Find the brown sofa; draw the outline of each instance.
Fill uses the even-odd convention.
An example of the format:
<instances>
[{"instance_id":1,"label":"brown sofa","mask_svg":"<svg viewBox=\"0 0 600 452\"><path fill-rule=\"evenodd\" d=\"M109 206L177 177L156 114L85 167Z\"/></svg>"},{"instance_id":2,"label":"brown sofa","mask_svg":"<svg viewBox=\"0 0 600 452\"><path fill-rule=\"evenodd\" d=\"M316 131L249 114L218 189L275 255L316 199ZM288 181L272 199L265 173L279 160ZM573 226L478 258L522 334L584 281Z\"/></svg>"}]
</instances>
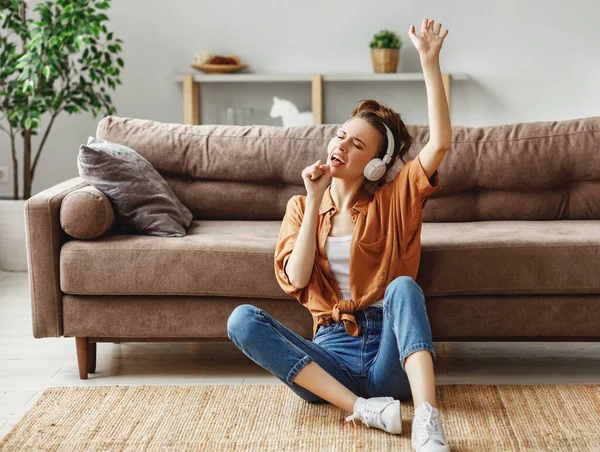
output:
<instances>
[{"instance_id":1,"label":"brown sofa","mask_svg":"<svg viewBox=\"0 0 600 452\"><path fill-rule=\"evenodd\" d=\"M195 219L183 238L115 234L114 230L92 240L76 240L61 228L60 204L66 195L89 185L78 176L33 195L24 206L34 337L75 337L81 379L95 370L96 342L159 341L228 341L226 322L234 307L248 302L263 309L307 339L313 338L310 312L280 289L274 274L274 248L288 199L296 194L306 194L300 172L319 158L325 161L327 144L339 125L330 124L298 127L183 125L114 117L101 119L96 136L130 146L146 158L162 174L184 205L192 211ZM600 117L568 120L475 127L453 126L453 145L438 170L443 188L430 197L423 213L422 256L417 281L427 296L427 308L435 341L598 341L600 328ZM405 161L413 159L429 138L427 125L408 125L415 142ZM77 215L72 208L62 216Z\"/></svg>"}]
</instances>

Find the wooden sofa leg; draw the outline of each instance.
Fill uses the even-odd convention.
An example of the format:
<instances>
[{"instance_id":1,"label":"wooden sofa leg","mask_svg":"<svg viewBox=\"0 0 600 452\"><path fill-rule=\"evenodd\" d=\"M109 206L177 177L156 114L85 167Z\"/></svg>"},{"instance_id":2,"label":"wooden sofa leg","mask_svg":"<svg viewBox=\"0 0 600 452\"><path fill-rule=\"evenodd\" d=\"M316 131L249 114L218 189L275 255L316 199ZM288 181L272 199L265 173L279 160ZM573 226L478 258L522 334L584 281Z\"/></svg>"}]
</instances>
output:
<instances>
[{"instance_id":1,"label":"wooden sofa leg","mask_svg":"<svg viewBox=\"0 0 600 452\"><path fill-rule=\"evenodd\" d=\"M90 373L94 373L96 368L96 359L97 343L88 341L87 354L87 372Z\"/></svg>"},{"instance_id":2,"label":"wooden sofa leg","mask_svg":"<svg viewBox=\"0 0 600 452\"><path fill-rule=\"evenodd\" d=\"M88 345L89 345L87 337L76 337L76 346L78 366L79 371L80 379L87 379L88 367L88 352L89 350Z\"/></svg>"}]
</instances>

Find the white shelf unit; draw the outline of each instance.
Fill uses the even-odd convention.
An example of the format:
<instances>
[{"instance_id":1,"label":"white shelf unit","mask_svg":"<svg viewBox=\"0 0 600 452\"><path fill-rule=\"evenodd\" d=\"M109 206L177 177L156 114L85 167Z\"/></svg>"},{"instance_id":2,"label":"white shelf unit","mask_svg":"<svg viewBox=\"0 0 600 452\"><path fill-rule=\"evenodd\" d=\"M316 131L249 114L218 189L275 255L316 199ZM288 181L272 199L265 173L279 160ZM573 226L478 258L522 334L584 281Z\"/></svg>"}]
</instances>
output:
<instances>
[{"instance_id":1,"label":"white shelf unit","mask_svg":"<svg viewBox=\"0 0 600 452\"><path fill-rule=\"evenodd\" d=\"M425 81L423 72L407 73L349 73L326 73L320 74L298 73L248 73L226 74L187 74L174 76L174 81L183 82L184 124L200 125L199 104L199 83L255 82L310 82L312 86L312 109L315 124L322 124L323 114L323 82L365 82L388 81ZM463 73L441 73L448 105L450 105L450 80L468 80L468 75Z\"/></svg>"}]
</instances>

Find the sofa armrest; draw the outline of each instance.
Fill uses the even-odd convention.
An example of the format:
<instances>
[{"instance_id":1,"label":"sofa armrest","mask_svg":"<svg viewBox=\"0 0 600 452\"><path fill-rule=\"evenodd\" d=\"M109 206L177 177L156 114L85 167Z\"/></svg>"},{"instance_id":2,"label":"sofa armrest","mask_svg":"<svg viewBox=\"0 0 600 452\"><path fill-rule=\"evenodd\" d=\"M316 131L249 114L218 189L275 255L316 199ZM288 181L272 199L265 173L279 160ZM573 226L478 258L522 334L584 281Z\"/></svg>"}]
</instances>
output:
<instances>
[{"instance_id":1,"label":"sofa armrest","mask_svg":"<svg viewBox=\"0 0 600 452\"><path fill-rule=\"evenodd\" d=\"M33 336L37 338L50 337L59 337L63 335L62 314L62 293L60 289L59 260L61 246L71 238L62 229L60 223L60 208L62 201L66 195L75 190L90 185L82 178L78 176L59 183L30 197L24 205L25 230L32 314Z\"/></svg>"}]
</instances>

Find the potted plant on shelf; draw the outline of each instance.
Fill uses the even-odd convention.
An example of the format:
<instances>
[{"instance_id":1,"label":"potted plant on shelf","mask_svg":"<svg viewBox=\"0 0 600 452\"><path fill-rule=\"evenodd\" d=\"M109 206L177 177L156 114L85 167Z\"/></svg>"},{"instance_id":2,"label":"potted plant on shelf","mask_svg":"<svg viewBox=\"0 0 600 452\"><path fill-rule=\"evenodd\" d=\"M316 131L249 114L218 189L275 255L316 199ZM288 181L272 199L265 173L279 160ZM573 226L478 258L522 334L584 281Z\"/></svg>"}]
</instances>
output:
<instances>
[{"instance_id":1,"label":"potted plant on shelf","mask_svg":"<svg viewBox=\"0 0 600 452\"><path fill-rule=\"evenodd\" d=\"M382 30L374 35L370 43L372 64L375 73L394 73L396 72L399 59L399 55L402 42L399 36L391 30Z\"/></svg>"},{"instance_id":2,"label":"potted plant on shelf","mask_svg":"<svg viewBox=\"0 0 600 452\"><path fill-rule=\"evenodd\" d=\"M56 117L63 111L70 115L89 110L95 118L103 110L107 116L116 112L107 90L116 88L116 84L121 84L119 76L124 63L118 55L123 41L115 38L103 23L109 19L103 11L111 7L108 0L82 0L75 2L68 0L58 0L38 3L33 10L39 16L34 19L27 16L27 2L20 0L2 0L0 4L0 131L8 133L12 157L13 199L0 199L0 268L4 270L27 271L25 240L24 205L31 195L31 186L40 155ZM19 199L17 146L22 143L23 195ZM33 157L32 136L37 135L43 117L46 127Z\"/></svg>"}]
</instances>

